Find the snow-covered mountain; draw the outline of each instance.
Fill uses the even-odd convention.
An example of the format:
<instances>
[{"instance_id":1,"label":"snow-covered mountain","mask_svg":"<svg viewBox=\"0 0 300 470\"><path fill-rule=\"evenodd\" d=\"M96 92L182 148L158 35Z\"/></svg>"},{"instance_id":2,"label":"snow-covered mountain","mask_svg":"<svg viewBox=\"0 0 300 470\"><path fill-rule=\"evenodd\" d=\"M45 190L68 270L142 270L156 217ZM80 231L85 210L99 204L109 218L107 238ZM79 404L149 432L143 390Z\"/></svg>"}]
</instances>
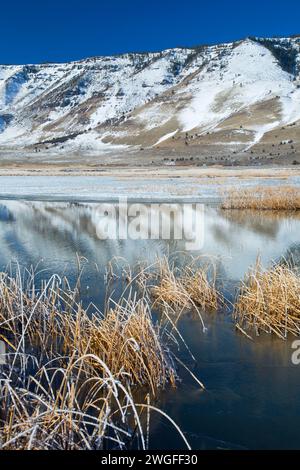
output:
<instances>
[{"instance_id":1,"label":"snow-covered mountain","mask_svg":"<svg viewBox=\"0 0 300 470\"><path fill-rule=\"evenodd\" d=\"M300 37L270 39L250 38L237 42L212 46L202 46L194 48L177 48L155 53L126 54L112 57L99 57L63 64L19 65L0 65L0 146L1 150L25 147L29 149L54 148L60 152L91 149L98 152L121 145L128 149L132 146L155 147L183 147L189 145L236 145L246 149L265 139L282 126L295 126L299 131L300 109Z\"/></svg>"}]
</instances>

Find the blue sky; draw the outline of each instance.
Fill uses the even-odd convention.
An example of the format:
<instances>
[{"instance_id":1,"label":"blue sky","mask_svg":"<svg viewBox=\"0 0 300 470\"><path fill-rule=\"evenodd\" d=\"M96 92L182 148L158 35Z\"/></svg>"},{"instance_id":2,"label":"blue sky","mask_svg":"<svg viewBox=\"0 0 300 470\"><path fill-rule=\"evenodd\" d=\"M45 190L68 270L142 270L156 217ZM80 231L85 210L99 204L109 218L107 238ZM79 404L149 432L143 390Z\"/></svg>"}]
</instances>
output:
<instances>
[{"instance_id":1,"label":"blue sky","mask_svg":"<svg viewBox=\"0 0 300 470\"><path fill-rule=\"evenodd\" d=\"M210 1L194 0L170 0L132 1L111 0L107 1L95 0L43 0L6 0L1 2L0 37L0 63L36 63L48 61L68 61L96 55L103 55L134 51L152 51L171 47L223 42L252 35L266 36L300 34L300 0L238 0L214 0Z\"/></svg>"}]
</instances>

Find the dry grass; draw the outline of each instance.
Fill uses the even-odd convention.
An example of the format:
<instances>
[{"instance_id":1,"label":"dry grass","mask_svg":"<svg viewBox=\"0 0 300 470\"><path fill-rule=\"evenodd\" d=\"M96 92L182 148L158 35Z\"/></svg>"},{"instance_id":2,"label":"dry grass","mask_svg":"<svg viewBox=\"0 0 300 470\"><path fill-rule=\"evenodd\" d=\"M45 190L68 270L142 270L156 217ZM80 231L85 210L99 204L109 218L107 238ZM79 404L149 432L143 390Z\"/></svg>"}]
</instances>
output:
<instances>
[{"instance_id":1,"label":"dry grass","mask_svg":"<svg viewBox=\"0 0 300 470\"><path fill-rule=\"evenodd\" d=\"M243 331L250 329L254 329L257 335L262 331L274 334L280 338L285 339L289 333L296 336L300 334L300 278L288 267L284 265L276 265L268 270L263 270L259 261L258 261L255 267L248 273L244 282L241 287L234 309L234 316L240 329Z\"/></svg>"},{"instance_id":2,"label":"dry grass","mask_svg":"<svg viewBox=\"0 0 300 470\"><path fill-rule=\"evenodd\" d=\"M173 265L172 267L166 257L158 262L157 279L157 284L152 287L151 292L155 300L154 306L157 304L166 304L176 308L184 309L190 306L190 297L186 291L182 281L179 277L175 275L175 269Z\"/></svg>"},{"instance_id":3,"label":"dry grass","mask_svg":"<svg viewBox=\"0 0 300 470\"><path fill-rule=\"evenodd\" d=\"M39 296L33 290L29 293L21 289L17 280L4 275L0 278L0 324L2 331L6 331L11 343L17 345L18 351L22 343L27 343L37 348L46 355L47 360L52 358L53 353L61 353L70 357L75 353L77 357L86 354L97 355L113 373L117 375L123 370L132 380L131 384L150 385L153 392L160 386L170 382L175 384L175 373L168 349L162 346L163 342L159 326L153 323L149 306L145 299L122 299L104 315L97 311L90 315L81 306L75 303L71 292L61 290L57 281L53 280ZM95 367L103 372L103 368L97 362ZM63 302L65 308L60 308Z\"/></svg>"},{"instance_id":4,"label":"dry grass","mask_svg":"<svg viewBox=\"0 0 300 470\"><path fill-rule=\"evenodd\" d=\"M182 268L176 268L165 258L160 261L157 277L157 284L153 286L151 291L156 304L170 305L176 309L181 309L181 311L188 309L196 309L202 321L201 311L207 310L216 312L223 298L216 288L216 279L215 268L212 262L205 263L200 266L197 265L197 260L193 259ZM209 271L213 272L209 277Z\"/></svg>"},{"instance_id":5,"label":"dry grass","mask_svg":"<svg viewBox=\"0 0 300 470\"><path fill-rule=\"evenodd\" d=\"M78 449L127 448L132 445L145 448L149 439L143 429L145 414L153 410L160 413L173 424L187 445L187 441L176 424L167 415L149 404L149 397L157 394L158 390L169 384L174 386L177 377L172 355L167 344L170 340L167 330L152 320L150 307L145 297L128 296L108 307L104 316L95 307L92 315L74 301L78 293L68 288L68 283L54 276L39 290L35 289L34 278L30 278L25 288L22 284L21 275L14 279L3 273L0 278L0 338L5 341L8 349L7 364L0 367L0 449ZM132 392L138 386L148 396L144 403L135 404Z\"/></svg>"},{"instance_id":6,"label":"dry grass","mask_svg":"<svg viewBox=\"0 0 300 470\"><path fill-rule=\"evenodd\" d=\"M164 343L159 326L153 323L149 306L143 299L138 301L127 301L123 304L116 304L115 308L110 310L102 317L95 315L89 318L84 311L77 315L67 319L63 322L64 336L64 351L70 355L75 350L82 354L93 354L100 358L115 376L122 378L119 371L125 371L127 378L131 377L131 384L146 385L150 387L154 396L158 387L163 387L168 383L175 385L176 376L175 369L168 350ZM103 373L103 367L98 363L93 361L93 366Z\"/></svg>"},{"instance_id":7,"label":"dry grass","mask_svg":"<svg viewBox=\"0 0 300 470\"><path fill-rule=\"evenodd\" d=\"M215 277L209 282L207 271L205 267L201 269L195 271L197 272L191 272L190 269L187 269L182 279L182 283L188 295L196 304L200 306L201 310L206 310L217 311L218 308L222 300L221 294L217 291L215 283Z\"/></svg>"},{"instance_id":8,"label":"dry grass","mask_svg":"<svg viewBox=\"0 0 300 470\"><path fill-rule=\"evenodd\" d=\"M287 211L300 209L300 189L292 186L265 187L261 187L257 187L247 188L246 189L240 188L233 188L225 193L221 204L221 209L243 209L266 210L285 210Z\"/></svg>"},{"instance_id":9,"label":"dry grass","mask_svg":"<svg viewBox=\"0 0 300 470\"><path fill-rule=\"evenodd\" d=\"M82 370L86 369L86 361L92 358L84 356L80 358L69 358L66 365L65 357L58 357L50 363L40 368L32 375L16 378L13 369L1 374L1 393L0 397L1 409L0 441L1 449L31 449L35 450L46 449L60 449L64 450L81 449L101 449L105 446L123 449L132 436L132 430L130 422L123 412L123 407L128 405L133 409L140 432L142 430L139 413L135 408L131 394L107 369L102 376L90 374L84 378ZM141 433L142 442L145 438ZM29 362L31 357L26 357ZM95 357L95 362L100 359Z\"/></svg>"}]
</instances>

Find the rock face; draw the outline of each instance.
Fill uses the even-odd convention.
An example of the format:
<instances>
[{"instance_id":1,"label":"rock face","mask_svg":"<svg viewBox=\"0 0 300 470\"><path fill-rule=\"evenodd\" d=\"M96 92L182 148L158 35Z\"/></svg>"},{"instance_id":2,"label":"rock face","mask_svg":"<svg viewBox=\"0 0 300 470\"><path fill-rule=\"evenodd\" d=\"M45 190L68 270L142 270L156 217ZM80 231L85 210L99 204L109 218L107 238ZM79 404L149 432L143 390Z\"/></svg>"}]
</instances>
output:
<instances>
[{"instance_id":1,"label":"rock face","mask_svg":"<svg viewBox=\"0 0 300 470\"><path fill-rule=\"evenodd\" d=\"M292 131L280 139L296 145L299 134L300 106L300 37L270 39L250 38L237 42L212 46L167 50L156 53L132 54L110 57L98 57L70 63L14 66L10 65L0 65L0 150L19 148L33 149L48 148L63 152L75 150L94 150L98 152L121 145L128 149L135 146L183 149L190 147L220 145L247 151L254 146L265 142L270 145L277 139L276 132L284 127Z\"/></svg>"}]
</instances>

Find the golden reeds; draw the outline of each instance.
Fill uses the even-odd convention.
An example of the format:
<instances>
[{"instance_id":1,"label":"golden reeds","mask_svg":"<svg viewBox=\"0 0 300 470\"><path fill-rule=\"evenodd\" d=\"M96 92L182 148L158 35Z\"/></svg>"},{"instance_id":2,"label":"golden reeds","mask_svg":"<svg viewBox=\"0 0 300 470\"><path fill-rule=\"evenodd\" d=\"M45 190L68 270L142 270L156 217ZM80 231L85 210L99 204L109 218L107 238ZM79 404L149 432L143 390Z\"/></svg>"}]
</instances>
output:
<instances>
[{"instance_id":1,"label":"golden reeds","mask_svg":"<svg viewBox=\"0 0 300 470\"><path fill-rule=\"evenodd\" d=\"M81 369L85 367L85 362L91 358L87 355L78 358L70 357L67 366L63 357L57 357L48 364L42 367L29 377L14 379L14 373L2 374L0 400L1 407L0 432L0 449L24 449L28 450L53 449L69 450L114 448L125 449L127 441L133 437L133 427L137 426L139 439L144 448L145 442L140 418L129 389L125 389L107 367L103 376L91 375L82 380ZM133 416L130 421L122 409L129 406ZM100 361L98 357L93 357L94 361Z\"/></svg>"},{"instance_id":2,"label":"golden reeds","mask_svg":"<svg viewBox=\"0 0 300 470\"><path fill-rule=\"evenodd\" d=\"M94 315L90 318L84 311L62 320L65 333L62 340L64 351L71 355L74 350L80 354L93 354L100 358L116 377L121 380L124 373L127 381L130 377L132 384L150 386L154 395L158 387L163 387L168 383L175 385L176 375L174 366L170 355L161 335L159 325L154 325L148 304L144 300L132 301L128 300L122 304L116 304L114 308L109 309L105 316ZM92 361L94 368L103 372L103 367L97 362Z\"/></svg>"},{"instance_id":3,"label":"golden reeds","mask_svg":"<svg viewBox=\"0 0 300 470\"><path fill-rule=\"evenodd\" d=\"M244 331L252 328L258 334L263 331L268 333L272 333L280 338L285 339L289 333L295 335L300 335L300 279L288 266L282 265L276 265L267 270L263 270L259 260L256 265L246 276L246 278L242 285L234 307L234 316L240 329Z\"/></svg>"},{"instance_id":4,"label":"golden reeds","mask_svg":"<svg viewBox=\"0 0 300 470\"><path fill-rule=\"evenodd\" d=\"M181 280L178 276L176 277L175 273L176 269L169 262L166 257L158 261L158 267L156 275L158 283L151 288L151 293L155 300L155 305L166 304L177 308L184 309L191 305L190 298L185 289Z\"/></svg>"},{"instance_id":5,"label":"golden reeds","mask_svg":"<svg viewBox=\"0 0 300 470\"><path fill-rule=\"evenodd\" d=\"M207 270L204 268L196 270L196 272L186 271L182 279L182 283L188 295L202 310L206 310L217 311L222 299L221 294L217 290L215 284L215 277L210 281L208 278Z\"/></svg>"},{"instance_id":6,"label":"golden reeds","mask_svg":"<svg viewBox=\"0 0 300 470\"><path fill-rule=\"evenodd\" d=\"M216 288L216 282L215 269L212 263L197 265L194 259L188 264L182 268L175 269L169 264L168 260L163 259L160 264L160 268L158 274L158 283L152 289L152 294L155 299L155 304L160 303L166 304L183 309L190 309L199 307L202 311L207 310L216 311L222 301L222 297ZM213 272L209 279L208 271L213 267ZM177 276L174 274L177 271Z\"/></svg>"},{"instance_id":7,"label":"golden reeds","mask_svg":"<svg viewBox=\"0 0 300 470\"><path fill-rule=\"evenodd\" d=\"M141 410L151 410L149 402L135 406L131 388L138 386L148 388L152 396L168 384L175 385L177 377L173 357L167 343L171 340L166 330L152 320L150 307L145 298L130 294L116 302L106 310L104 316L95 309L92 315L75 302L76 293L67 288L62 289L62 280L55 275L37 291L32 278L24 288L20 277L13 278L1 273L0 278L0 335L6 342L8 354L6 368L0 370L0 448L33 449L99 449L110 444L119 448L126 448L129 440L138 439L138 447L145 447L141 418Z\"/></svg>"},{"instance_id":8,"label":"golden reeds","mask_svg":"<svg viewBox=\"0 0 300 470\"><path fill-rule=\"evenodd\" d=\"M296 187L285 185L274 187L276 186L263 187L262 186L243 188L233 188L228 190L223 194L221 206L222 209L243 209L266 210L285 210L287 211L300 209L300 189Z\"/></svg>"},{"instance_id":9,"label":"golden reeds","mask_svg":"<svg viewBox=\"0 0 300 470\"><path fill-rule=\"evenodd\" d=\"M64 309L60 308L60 299L64 299L65 304L71 305L71 299L68 293L60 291L57 285L46 290L44 295L29 297L28 293L21 291L15 279L4 276L0 280L0 328L8 336L19 352L22 343L29 344L44 352L48 359L55 353L59 354L76 355L92 354L98 356L116 376L122 372L132 384L150 385L153 392L160 386L164 386L169 382L174 385L176 375L168 349L164 344L159 325L152 321L150 308L145 299L123 299L115 303L115 308L109 308L105 316L97 312L90 315L79 305ZM97 369L103 369L96 363Z\"/></svg>"},{"instance_id":10,"label":"golden reeds","mask_svg":"<svg viewBox=\"0 0 300 470\"><path fill-rule=\"evenodd\" d=\"M164 258L145 268L140 267L137 273L131 271L118 277L113 271L108 276L110 282L124 282L124 290L119 301L114 301L108 294L103 315L95 306L86 310L75 300L79 291L70 289L68 282L54 275L37 290L32 276L24 287L20 274L14 278L0 273L0 339L5 341L7 348L7 364L0 367L0 449L93 449L114 448L125 449L134 442L138 448L146 448L149 440L149 410L159 412L173 424L187 446L186 439L178 427L167 415L150 404L150 399L164 387L177 384L176 361L189 371L203 389L202 384L172 351L171 341L178 335L188 349L176 324L184 311L196 311L204 328L202 311L218 311L223 305L223 298L217 288L217 271L213 261L190 257L183 266ZM237 328L249 338L253 329L256 334L263 332L271 333L284 340L288 334L300 335L300 278L286 265L280 264L264 270L259 261L242 282L235 304L233 313ZM145 403L135 403L133 390L145 396ZM160 312L158 321L153 320L152 311Z\"/></svg>"}]
</instances>

